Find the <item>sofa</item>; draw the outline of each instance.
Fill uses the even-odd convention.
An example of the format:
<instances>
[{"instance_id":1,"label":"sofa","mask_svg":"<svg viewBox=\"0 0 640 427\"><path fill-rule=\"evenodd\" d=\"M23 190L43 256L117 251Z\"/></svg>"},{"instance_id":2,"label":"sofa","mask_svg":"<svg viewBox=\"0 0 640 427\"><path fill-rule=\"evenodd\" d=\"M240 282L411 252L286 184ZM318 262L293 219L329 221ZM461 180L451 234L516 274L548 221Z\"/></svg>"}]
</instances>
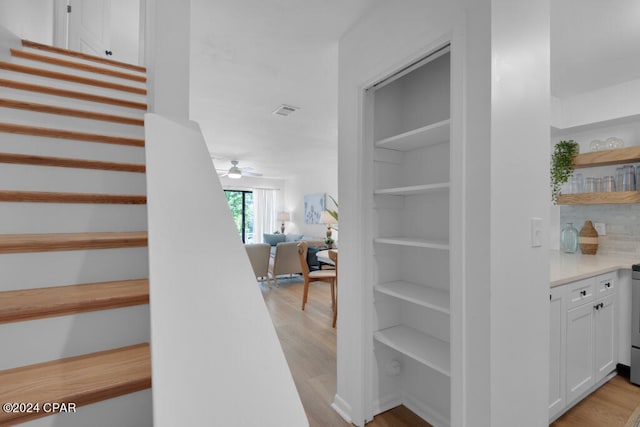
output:
<instances>
[{"instance_id":1,"label":"sofa","mask_svg":"<svg viewBox=\"0 0 640 427\"><path fill-rule=\"evenodd\" d=\"M266 234L262 236L266 243L271 245L272 260L271 263L271 273L277 287L278 286L277 275L289 275L302 273L297 251L297 246L300 241L304 240L308 245L310 249L308 253L307 261L311 269L317 269L318 263L315 253L319 250L326 249L324 238L301 235L287 234L289 235L277 234Z\"/></svg>"}]
</instances>

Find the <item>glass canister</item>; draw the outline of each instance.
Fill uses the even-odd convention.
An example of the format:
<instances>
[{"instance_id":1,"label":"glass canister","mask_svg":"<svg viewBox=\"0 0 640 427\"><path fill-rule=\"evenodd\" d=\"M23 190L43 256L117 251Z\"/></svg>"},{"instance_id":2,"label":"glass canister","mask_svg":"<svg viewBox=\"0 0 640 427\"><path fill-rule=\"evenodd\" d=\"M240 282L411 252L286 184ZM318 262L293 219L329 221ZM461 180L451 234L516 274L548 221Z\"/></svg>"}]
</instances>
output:
<instances>
[{"instance_id":1,"label":"glass canister","mask_svg":"<svg viewBox=\"0 0 640 427\"><path fill-rule=\"evenodd\" d=\"M567 253L575 253L578 251L579 243L579 233L577 229L573 226L573 223L567 223L561 231L560 242L560 251Z\"/></svg>"}]
</instances>

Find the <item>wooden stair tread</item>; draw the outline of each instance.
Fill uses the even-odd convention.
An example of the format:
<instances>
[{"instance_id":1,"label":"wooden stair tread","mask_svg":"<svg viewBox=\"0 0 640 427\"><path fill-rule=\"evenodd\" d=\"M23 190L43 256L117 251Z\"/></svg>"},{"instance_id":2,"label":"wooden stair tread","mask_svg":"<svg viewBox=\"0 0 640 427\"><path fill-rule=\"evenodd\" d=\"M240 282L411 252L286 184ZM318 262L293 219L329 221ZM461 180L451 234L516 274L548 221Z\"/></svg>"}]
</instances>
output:
<instances>
[{"instance_id":1,"label":"wooden stair tread","mask_svg":"<svg viewBox=\"0 0 640 427\"><path fill-rule=\"evenodd\" d=\"M19 58L42 62L49 64L100 74L134 81L144 83L146 82L146 77L108 69L67 60L52 57L24 51L16 49L10 49L12 56Z\"/></svg>"},{"instance_id":2,"label":"wooden stair tread","mask_svg":"<svg viewBox=\"0 0 640 427\"><path fill-rule=\"evenodd\" d=\"M22 125L5 123L0 123L0 132L46 137L74 140L96 142L142 147L144 146L144 139L88 133L65 130Z\"/></svg>"},{"instance_id":3,"label":"wooden stair tread","mask_svg":"<svg viewBox=\"0 0 640 427\"><path fill-rule=\"evenodd\" d=\"M62 233L40 234L10 234L0 235L0 254L7 253L20 253L37 252L83 250L139 247L143 247L147 246L147 231L142 232L105 232L83 233Z\"/></svg>"},{"instance_id":4,"label":"wooden stair tread","mask_svg":"<svg viewBox=\"0 0 640 427\"><path fill-rule=\"evenodd\" d=\"M20 101L0 98L0 107L19 109L43 113L60 115L95 120L139 126L144 126L144 119L120 116L102 113L55 106L24 101Z\"/></svg>"},{"instance_id":5,"label":"wooden stair tread","mask_svg":"<svg viewBox=\"0 0 640 427\"><path fill-rule=\"evenodd\" d=\"M149 344L141 344L11 369L0 372L0 402L72 402L80 406L151 388L151 368ZM8 413L0 410L0 425L10 425L50 414L41 411L37 413Z\"/></svg>"},{"instance_id":6,"label":"wooden stair tread","mask_svg":"<svg viewBox=\"0 0 640 427\"><path fill-rule=\"evenodd\" d=\"M100 310L118 308L145 304L149 303L149 283L147 278L137 280L130 280L83 284L0 292L0 323L14 322Z\"/></svg>"},{"instance_id":7,"label":"wooden stair tread","mask_svg":"<svg viewBox=\"0 0 640 427\"><path fill-rule=\"evenodd\" d=\"M31 48L69 56L87 60L119 67L135 71L146 73L146 69L145 67L113 60L66 49L47 45L23 39L22 42L23 46Z\"/></svg>"},{"instance_id":8,"label":"wooden stair tread","mask_svg":"<svg viewBox=\"0 0 640 427\"><path fill-rule=\"evenodd\" d=\"M132 204L139 205L146 204L147 199L145 195L110 194L98 193L82 193L60 192L21 191L11 190L0 190L0 202L25 202L60 203L93 204Z\"/></svg>"},{"instance_id":9,"label":"wooden stair tread","mask_svg":"<svg viewBox=\"0 0 640 427\"><path fill-rule=\"evenodd\" d=\"M70 158L64 158L43 156L8 153L0 153L0 163L21 164L39 166L45 166L103 170L118 171L140 173L145 173L147 167L143 164L124 163L89 160Z\"/></svg>"},{"instance_id":10,"label":"wooden stair tread","mask_svg":"<svg viewBox=\"0 0 640 427\"><path fill-rule=\"evenodd\" d=\"M82 84L105 88L143 95L147 94L146 89L109 82L101 80L88 78L64 73L56 72L39 68L10 63L4 61L0 61L0 69L34 75Z\"/></svg>"},{"instance_id":11,"label":"wooden stair tread","mask_svg":"<svg viewBox=\"0 0 640 427\"><path fill-rule=\"evenodd\" d=\"M137 102L98 95L89 94L81 92L28 83L5 79L0 79L0 86L20 90L42 93L51 95L76 99L92 102L101 103L146 111L148 107L146 103Z\"/></svg>"}]
</instances>

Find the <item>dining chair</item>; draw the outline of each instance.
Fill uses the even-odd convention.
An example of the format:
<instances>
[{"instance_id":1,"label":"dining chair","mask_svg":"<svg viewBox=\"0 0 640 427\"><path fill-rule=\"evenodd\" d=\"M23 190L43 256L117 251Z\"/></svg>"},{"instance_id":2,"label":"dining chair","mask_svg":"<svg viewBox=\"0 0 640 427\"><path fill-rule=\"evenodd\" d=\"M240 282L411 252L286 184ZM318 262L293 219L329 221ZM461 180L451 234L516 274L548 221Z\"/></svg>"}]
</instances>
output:
<instances>
[{"instance_id":1,"label":"dining chair","mask_svg":"<svg viewBox=\"0 0 640 427\"><path fill-rule=\"evenodd\" d=\"M335 250L329 250L328 254L330 259L334 262L336 278L335 279L335 294L333 304L333 309L334 313L333 318L333 328L335 328L337 319L338 307L338 288L337 290L338 284L338 252Z\"/></svg>"},{"instance_id":2,"label":"dining chair","mask_svg":"<svg viewBox=\"0 0 640 427\"><path fill-rule=\"evenodd\" d=\"M297 244L298 250L298 255L304 279L304 287L302 305L302 310L304 310L307 301L309 286L310 282L322 281L330 284L331 288L331 299L332 309L335 309L335 292L336 270L320 270L310 271L307 262L307 255L308 247L306 242L301 242Z\"/></svg>"}]
</instances>

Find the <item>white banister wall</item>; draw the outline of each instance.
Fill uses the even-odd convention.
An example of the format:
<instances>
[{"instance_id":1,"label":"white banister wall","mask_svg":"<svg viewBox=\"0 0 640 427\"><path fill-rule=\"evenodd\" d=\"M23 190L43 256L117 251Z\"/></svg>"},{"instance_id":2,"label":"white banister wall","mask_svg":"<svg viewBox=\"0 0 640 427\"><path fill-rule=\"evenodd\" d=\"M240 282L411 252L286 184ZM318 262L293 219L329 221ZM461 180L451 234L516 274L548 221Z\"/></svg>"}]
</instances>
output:
<instances>
[{"instance_id":1,"label":"white banister wall","mask_svg":"<svg viewBox=\"0 0 640 427\"><path fill-rule=\"evenodd\" d=\"M192 124L180 124L155 114L147 114L145 119L146 141L149 237L154 425L158 427L189 426L307 426L308 422L273 326L233 220L201 132Z\"/></svg>"}]
</instances>

